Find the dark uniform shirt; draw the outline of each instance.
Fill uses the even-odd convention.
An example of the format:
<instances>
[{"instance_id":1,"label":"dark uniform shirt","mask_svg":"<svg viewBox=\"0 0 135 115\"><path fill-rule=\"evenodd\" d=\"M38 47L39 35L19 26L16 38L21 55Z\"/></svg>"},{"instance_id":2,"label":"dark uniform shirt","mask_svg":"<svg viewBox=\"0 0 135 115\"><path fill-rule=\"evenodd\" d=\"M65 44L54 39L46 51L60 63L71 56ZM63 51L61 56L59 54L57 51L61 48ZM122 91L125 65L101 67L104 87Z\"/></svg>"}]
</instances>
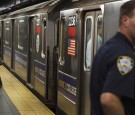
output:
<instances>
[{"instance_id":1,"label":"dark uniform shirt","mask_svg":"<svg viewBox=\"0 0 135 115\"><path fill-rule=\"evenodd\" d=\"M121 96L124 107L126 114L127 115L135 115L135 101L134 94L135 88L134 84L135 80L135 69L134 65L135 55L135 51L132 45L126 37L122 34L118 32L115 36L106 42L98 51L94 59L92 68L90 85L90 89L91 107L91 115L104 115L101 106L100 101L100 97L101 93L106 92L110 92Z\"/></svg>"}]
</instances>

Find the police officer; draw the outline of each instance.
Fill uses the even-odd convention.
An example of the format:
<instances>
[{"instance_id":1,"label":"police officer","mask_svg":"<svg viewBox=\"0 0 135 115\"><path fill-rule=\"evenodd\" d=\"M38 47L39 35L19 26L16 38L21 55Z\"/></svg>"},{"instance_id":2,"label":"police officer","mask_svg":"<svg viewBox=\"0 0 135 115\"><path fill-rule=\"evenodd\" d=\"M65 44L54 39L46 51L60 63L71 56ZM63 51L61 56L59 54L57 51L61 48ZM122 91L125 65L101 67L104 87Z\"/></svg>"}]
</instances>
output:
<instances>
[{"instance_id":1,"label":"police officer","mask_svg":"<svg viewBox=\"0 0 135 115\"><path fill-rule=\"evenodd\" d=\"M99 49L94 59L92 68L90 86L91 109L91 115L135 115L135 1L133 0L134 1L129 1L123 4L120 9L120 24L118 32Z\"/></svg>"}]
</instances>

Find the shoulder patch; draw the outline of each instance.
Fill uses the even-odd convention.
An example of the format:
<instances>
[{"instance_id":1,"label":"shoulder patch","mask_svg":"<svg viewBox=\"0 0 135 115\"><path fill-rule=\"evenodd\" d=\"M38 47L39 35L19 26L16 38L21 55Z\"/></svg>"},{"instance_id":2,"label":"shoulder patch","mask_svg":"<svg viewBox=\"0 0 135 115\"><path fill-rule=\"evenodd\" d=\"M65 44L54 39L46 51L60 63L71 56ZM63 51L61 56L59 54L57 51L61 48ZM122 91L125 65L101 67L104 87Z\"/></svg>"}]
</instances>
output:
<instances>
[{"instance_id":1,"label":"shoulder patch","mask_svg":"<svg viewBox=\"0 0 135 115\"><path fill-rule=\"evenodd\" d=\"M134 67L134 61L131 57L127 56L119 56L117 60L117 67L121 75L125 75L129 73Z\"/></svg>"}]
</instances>

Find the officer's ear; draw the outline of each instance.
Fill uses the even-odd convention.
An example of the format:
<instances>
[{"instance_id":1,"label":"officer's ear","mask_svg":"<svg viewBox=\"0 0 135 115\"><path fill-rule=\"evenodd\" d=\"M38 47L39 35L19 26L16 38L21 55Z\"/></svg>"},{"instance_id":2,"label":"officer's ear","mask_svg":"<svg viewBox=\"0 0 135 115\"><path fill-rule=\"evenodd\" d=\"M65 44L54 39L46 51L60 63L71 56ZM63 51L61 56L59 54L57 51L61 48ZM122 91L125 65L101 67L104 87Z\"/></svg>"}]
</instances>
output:
<instances>
[{"instance_id":1,"label":"officer's ear","mask_svg":"<svg viewBox=\"0 0 135 115\"><path fill-rule=\"evenodd\" d=\"M129 21L129 17L125 15L124 14L121 18L121 23L124 27L128 27Z\"/></svg>"}]
</instances>

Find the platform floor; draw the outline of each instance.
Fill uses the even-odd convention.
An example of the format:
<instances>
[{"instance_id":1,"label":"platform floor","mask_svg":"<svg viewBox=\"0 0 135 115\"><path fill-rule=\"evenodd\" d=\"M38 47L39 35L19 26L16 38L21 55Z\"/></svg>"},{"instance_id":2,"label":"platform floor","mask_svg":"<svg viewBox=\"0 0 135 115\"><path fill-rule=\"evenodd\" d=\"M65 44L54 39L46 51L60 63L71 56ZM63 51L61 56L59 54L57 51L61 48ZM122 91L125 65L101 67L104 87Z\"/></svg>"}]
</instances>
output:
<instances>
[{"instance_id":1,"label":"platform floor","mask_svg":"<svg viewBox=\"0 0 135 115\"><path fill-rule=\"evenodd\" d=\"M40 100L33 95L22 83L3 66L0 66L0 75L2 80L3 86L3 88L4 90L11 100L20 113L22 115L55 115L52 111L47 108L41 101L40 103ZM1 115L1 112L0 114Z\"/></svg>"}]
</instances>

